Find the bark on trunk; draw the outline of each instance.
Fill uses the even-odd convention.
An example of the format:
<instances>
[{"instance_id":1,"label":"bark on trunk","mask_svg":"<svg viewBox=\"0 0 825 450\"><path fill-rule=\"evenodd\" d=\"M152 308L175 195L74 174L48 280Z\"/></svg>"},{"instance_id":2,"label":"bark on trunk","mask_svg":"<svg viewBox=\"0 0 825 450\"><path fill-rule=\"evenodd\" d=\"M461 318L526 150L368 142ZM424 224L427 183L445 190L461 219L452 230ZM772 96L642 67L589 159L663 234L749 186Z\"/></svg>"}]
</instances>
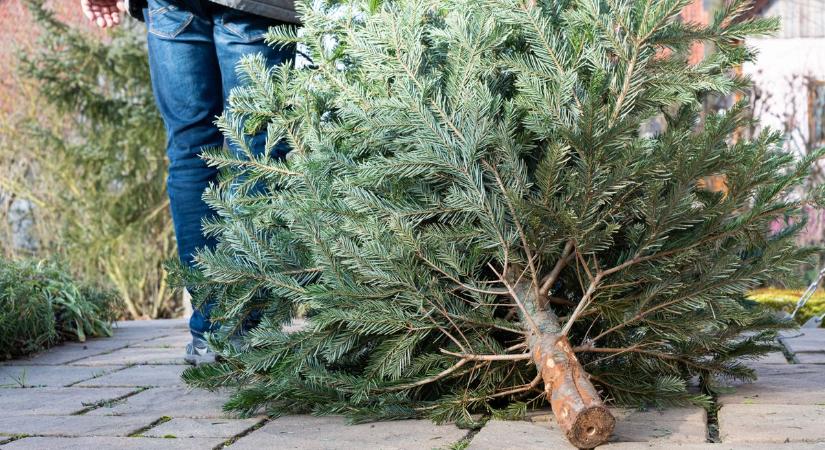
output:
<instances>
[{"instance_id":1,"label":"bark on trunk","mask_svg":"<svg viewBox=\"0 0 825 450\"><path fill-rule=\"evenodd\" d=\"M544 334L536 339L532 339L532 356L545 384L546 393L559 426L571 443L579 448L593 448L607 441L614 430L615 419L602 402L597 391L589 380L589 376L580 365L566 337L552 334Z\"/></svg>"},{"instance_id":2,"label":"bark on trunk","mask_svg":"<svg viewBox=\"0 0 825 450\"><path fill-rule=\"evenodd\" d=\"M616 420L602 402L588 375L578 361L566 336L560 334L561 327L557 318L551 310L540 308L534 291L528 283L518 283L516 291L532 320L522 317L522 321L531 328L535 324L538 328L538 335L532 334L528 340L528 345L537 368L545 384L546 393L559 426L571 443L579 448L593 448L606 442L612 434Z\"/></svg>"}]
</instances>

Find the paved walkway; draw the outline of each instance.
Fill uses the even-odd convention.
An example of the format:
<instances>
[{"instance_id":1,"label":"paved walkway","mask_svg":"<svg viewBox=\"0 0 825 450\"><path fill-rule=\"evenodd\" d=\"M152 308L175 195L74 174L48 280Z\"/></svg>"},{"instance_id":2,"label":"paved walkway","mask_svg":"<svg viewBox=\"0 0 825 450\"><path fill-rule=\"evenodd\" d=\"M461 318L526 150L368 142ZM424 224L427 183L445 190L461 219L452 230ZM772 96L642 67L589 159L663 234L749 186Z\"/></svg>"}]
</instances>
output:
<instances>
[{"instance_id":1,"label":"paved walkway","mask_svg":"<svg viewBox=\"0 0 825 450\"><path fill-rule=\"evenodd\" d=\"M529 420L514 422L491 421L477 433L450 426L437 426L427 421L401 421L349 426L336 417L287 416L271 420L261 417L241 420L228 417L220 409L225 395L191 391L180 381L181 351L188 337L184 322L177 320L120 323L113 338L64 345L27 359L0 364L0 447L4 450L41 449L299 449L404 449L541 450L570 448L547 413L534 413ZM709 418L701 408L677 408L660 411L615 410L619 422L608 450L653 448L658 449L825 449L825 329L793 333L784 339L792 364L780 352L754 364L760 375L759 381L718 397L719 413Z\"/></svg>"}]
</instances>

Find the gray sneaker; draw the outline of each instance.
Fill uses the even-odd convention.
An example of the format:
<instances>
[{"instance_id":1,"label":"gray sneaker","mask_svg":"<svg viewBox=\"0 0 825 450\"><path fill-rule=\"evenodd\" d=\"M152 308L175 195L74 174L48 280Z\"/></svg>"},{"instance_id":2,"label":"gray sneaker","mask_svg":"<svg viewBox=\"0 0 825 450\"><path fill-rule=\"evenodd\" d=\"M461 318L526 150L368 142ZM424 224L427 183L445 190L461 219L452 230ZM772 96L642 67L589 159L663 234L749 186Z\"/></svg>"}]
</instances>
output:
<instances>
[{"instance_id":1,"label":"gray sneaker","mask_svg":"<svg viewBox=\"0 0 825 450\"><path fill-rule=\"evenodd\" d=\"M192 342L186 345L184 358L185 362L195 366L215 362L215 353L209 348L206 340L202 338L193 337Z\"/></svg>"}]
</instances>

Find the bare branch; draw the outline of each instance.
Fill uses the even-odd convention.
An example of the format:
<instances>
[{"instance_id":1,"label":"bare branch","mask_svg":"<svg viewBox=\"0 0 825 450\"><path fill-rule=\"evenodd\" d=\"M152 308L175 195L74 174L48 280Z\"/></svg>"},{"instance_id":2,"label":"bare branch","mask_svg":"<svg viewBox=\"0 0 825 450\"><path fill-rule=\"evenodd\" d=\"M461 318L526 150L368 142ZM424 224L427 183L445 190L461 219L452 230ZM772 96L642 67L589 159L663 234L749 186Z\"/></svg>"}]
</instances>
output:
<instances>
[{"instance_id":1,"label":"bare branch","mask_svg":"<svg viewBox=\"0 0 825 450\"><path fill-rule=\"evenodd\" d=\"M488 265L506 287L508 290L511 296L522 312L525 318L529 323L533 331L537 336L540 335L540 330L538 326L533 318L529 313L520 299L518 295L515 291L513 287L492 265L493 264L488 263Z\"/></svg>"},{"instance_id":2,"label":"bare branch","mask_svg":"<svg viewBox=\"0 0 825 450\"><path fill-rule=\"evenodd\" d=\"M440 349L441 352L445 354L473 361L500 361L525 360L532 359L531 353L511 354L466 354L451 352L444 349Z\"/></svg>"},{"instance_id":3,"label":"bare branch","mask_svg":"<svg viewBox=\"0 0 825 450\"><path fill-rule=\"evenodd\" d=\"M451 374L462 367L471 360L465 359L461 359L456 364L435 375L420 380L413 383L393 386L387 388L384 390L391 391L404 390L417 387L437 381Z\"/></svg>"},{"instance_id":4,"label":"bare branch","mask_svg":"<svg viewBox=\"0 0 825 450\"><path fill-rule=\"evenodd\" d=\"M536 290L537 297L541 298L538 291L540 284L538 276L538 271L535 265L535 258L528 242L526 234L519 219L519 215L512 202L497 169L486 161L483 161L483 165L487 167L492 173L500 190L510 212L510 214L518 232L523 248L527 257L527 261L530 271L534 289Z\"/></svg>"},{"instance_id":5,"label":"bare branch","mask_svg":"<svg viewBox=\"0 0 825 450\"><path fill-rule=\"evenodd\" d=\"M542 279L539 291L539 298L545 298L549 293L557 279L563 269L569 262L572 257L572 251L574 247L574 242L571 238L566 244L558 261L550 273Z\"/></svg>"}]
</instances>

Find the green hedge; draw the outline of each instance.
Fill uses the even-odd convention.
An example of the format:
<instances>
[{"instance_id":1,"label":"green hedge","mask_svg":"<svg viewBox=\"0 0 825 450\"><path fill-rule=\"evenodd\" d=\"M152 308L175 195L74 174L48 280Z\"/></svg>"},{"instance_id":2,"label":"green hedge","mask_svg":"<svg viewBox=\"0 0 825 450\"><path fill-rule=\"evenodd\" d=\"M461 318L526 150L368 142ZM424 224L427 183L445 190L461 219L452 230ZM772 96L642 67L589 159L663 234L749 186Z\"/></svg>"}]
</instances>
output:
<instances>
[{"instance_id":1,"label":"green hedge","mask_svg":"<svg viewBox=\"0 0 825 450\"><path fill-rule=\"evenodd\" d=\"M747 297L773 309L791 313L795 307L804 290L769 288L763 288L751 292ZM801 324L805 322L813 316L820 316L825 314L825 290L821 287L807 302L805 306L797 313L795 320Z\"/></svg>"},{"instance_id":2,"label":"green hedge","mask_svg":"<svg viewBox=\"0 0 825 450\"><path fill-rule=\"evenodd\" d=\"M66 340L84 341L88 337L111 335L111 323L119 313L119 301L114 293L78 282L57 263L50 261L12 261L0 259L0 360L15 358L41 350Z\"/></svg>"}]
</instances>

